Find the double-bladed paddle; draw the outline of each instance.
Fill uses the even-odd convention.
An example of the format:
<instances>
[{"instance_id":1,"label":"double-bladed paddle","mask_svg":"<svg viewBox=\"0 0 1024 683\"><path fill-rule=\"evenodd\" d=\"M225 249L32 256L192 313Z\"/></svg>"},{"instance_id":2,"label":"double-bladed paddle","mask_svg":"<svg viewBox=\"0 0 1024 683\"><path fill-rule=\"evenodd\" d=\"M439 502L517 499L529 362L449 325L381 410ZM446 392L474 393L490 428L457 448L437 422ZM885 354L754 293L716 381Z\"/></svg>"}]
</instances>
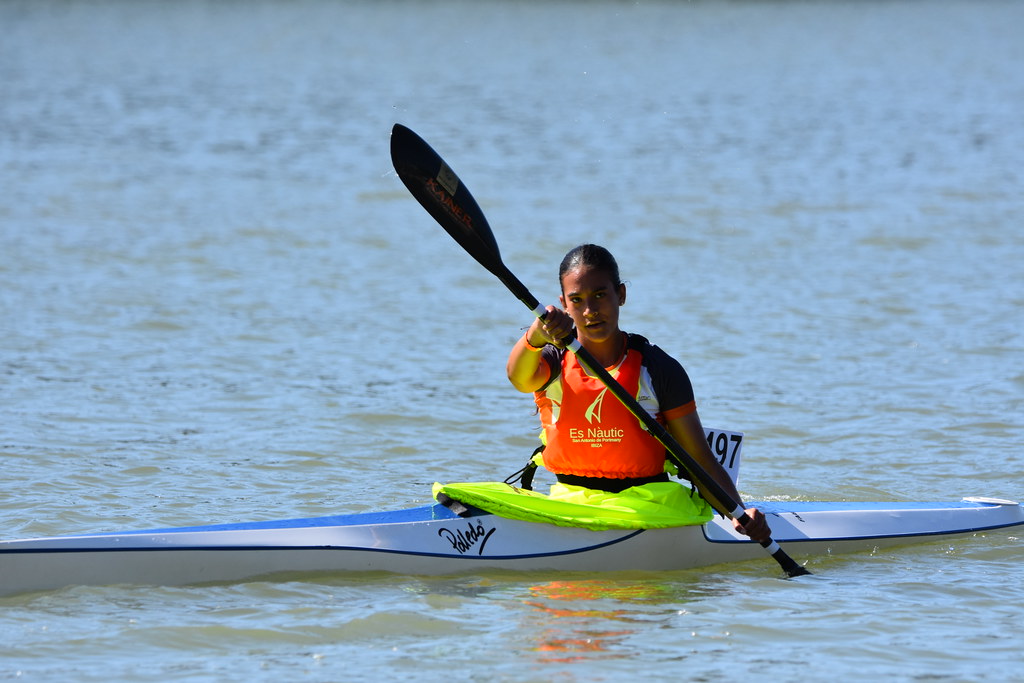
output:
<instances>
[{"instance_id":1,"label":"double-bladed paddle","mask_svg":"<svg viewBox=\"0 0 1024 683\"><path fill-rule=\"evenodd\" d=\"M497 243L483 213L465 185L444 161L422 138L405 126L395 123L391 138L392 162L400 178L415 198L454 239L485 268L494 275L539 318L544 319L547 311L502 261ZM684 470L728 510L728 516L743 525L752 522L745 511L685 450L607 371L577 339L566 340L566 346L592 375L598 377L660 443L664 445L673 463ZM779 564L789 577L811 574L808 570L794 561L774 540L769 539L760 543Z\"/></svg>"}]
</instances>

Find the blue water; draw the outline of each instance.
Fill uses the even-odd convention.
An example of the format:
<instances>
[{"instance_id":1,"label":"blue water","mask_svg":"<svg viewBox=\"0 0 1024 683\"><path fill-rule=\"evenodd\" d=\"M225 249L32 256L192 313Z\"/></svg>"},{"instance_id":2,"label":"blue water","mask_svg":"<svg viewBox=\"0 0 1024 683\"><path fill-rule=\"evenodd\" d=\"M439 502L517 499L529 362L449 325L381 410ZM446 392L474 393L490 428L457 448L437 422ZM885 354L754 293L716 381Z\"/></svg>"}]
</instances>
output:
<instances>
[{"instance_id":1,"label":"blue water","mask_svg":"<svg viewBox=\"0 0 1024 683\"><path fill-rule=\"evenodd\" d=\"M507 264L542 301L555 302L557 260L581 240L603 242L617 254L630 294L622 325L650 337L687 366L705 425L745 431L741 494L771 500L957 500L968 494L1021 500L1024 441L1024 232L1024 127L1024 4L991 0L856 2L208 2L37 2L0 2L0 458L0 538L351 514L427 504L432 482L501 479L521 467L536 441L533 405L504 379L504 353L529 322L529 312L434 225L393 174L388 149L390 126L401 121L428 139L467 183L489 218ZM1013 533L995 532L955 543L811 560L813 579L784 582L772 562L652 575L485 575L433 579L321 576L267 583L190 587L80 587L0 599L0 677L46 680L256 680L307 679L608 680L641 674L657 679L1018 680L1021 542Z\"/></svg>"}]
</instances>

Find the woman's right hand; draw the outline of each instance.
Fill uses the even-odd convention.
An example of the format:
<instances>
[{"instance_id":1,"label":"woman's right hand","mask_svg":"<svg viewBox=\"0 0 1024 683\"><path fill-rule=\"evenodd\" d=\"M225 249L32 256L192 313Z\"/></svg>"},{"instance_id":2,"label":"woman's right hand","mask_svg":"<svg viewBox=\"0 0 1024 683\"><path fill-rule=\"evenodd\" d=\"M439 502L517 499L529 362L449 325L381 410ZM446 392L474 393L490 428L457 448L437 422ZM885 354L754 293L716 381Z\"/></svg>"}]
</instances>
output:
<instances>
[{"instance_id":1,"label":"woman's right hand","mask_svg":"<svg viewBox=\"0 0 1024 683\"><path fill-rule=\"evenodd\" d=\"M527 338L531 345L538 346L543 345L534 343L543 339L545 343L550 343L556 346L561 347L574 337L574 325L572 319L565 311L549 305L545 308L547 312L543 320L537 318L531 325L527 334Z\"/></svg>"},{"instance_id":2,"label":"woman's right hand","mask_svg":"<svg viewBox=\"0 0 1024 683\"><path fill-rule=\"evenodd\" d=\"M510 352L506 367L507 375L513 386L521 392L530 393L537 391L549 380L551 371L547 363L542 362L540 350L549 343L559 347L573 335L573 323L570 316L553 306L547 306L544 320L534 319L524 336L515 344Z\"/></svg>"}]
</instances>

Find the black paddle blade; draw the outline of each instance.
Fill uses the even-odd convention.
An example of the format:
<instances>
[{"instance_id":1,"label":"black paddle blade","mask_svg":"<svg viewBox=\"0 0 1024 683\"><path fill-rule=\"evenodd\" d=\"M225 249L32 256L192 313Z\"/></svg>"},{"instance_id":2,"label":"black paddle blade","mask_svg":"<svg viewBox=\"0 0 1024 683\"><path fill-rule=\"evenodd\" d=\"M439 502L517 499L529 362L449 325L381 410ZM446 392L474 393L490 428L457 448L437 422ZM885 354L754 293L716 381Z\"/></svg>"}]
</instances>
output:
<instances>
[{"instance_id":1,"label":"black paddle blade","mask_svg":"<svg viewBox=\"0 0 1024 683\"><path fill-rule=\"evenodd\" d=\"M813 575L810 571L803 566L799 564L780 548L775 543L777 550L771 553L772 557L777 561L787 576L791 578L802 576Z\"/></svg>"},{"instance_id":2,"label":"black paddle blade","mask_svg":"<svg viewBox=\"0 0 1024 683\"><path fill-rule=\"evenodd\" d=\"M394 167L398 175L410 192L427 211L473 258L501 280L517 297L533 310L540 305L526 288L503 264L498 246L491 229L482 211L469 191L454 172L434 150L417 134L401 124L395 124L391 135L391 154Z\"/></svg>"},{"instance_id":3,"label":"black paddle blade","mask_svg":"<svg viewBox=\"0 0 1024 683\"><path fill-rule=\"evenodd\" d=\"M430 146L412 130L400 124L395 124L391 135L391 154L394 167L402 181L417 200L458 243L488 270L496 263L501 263L499 248L487 221L472 195L454 172Z\"/></svg>"}]
</instances>

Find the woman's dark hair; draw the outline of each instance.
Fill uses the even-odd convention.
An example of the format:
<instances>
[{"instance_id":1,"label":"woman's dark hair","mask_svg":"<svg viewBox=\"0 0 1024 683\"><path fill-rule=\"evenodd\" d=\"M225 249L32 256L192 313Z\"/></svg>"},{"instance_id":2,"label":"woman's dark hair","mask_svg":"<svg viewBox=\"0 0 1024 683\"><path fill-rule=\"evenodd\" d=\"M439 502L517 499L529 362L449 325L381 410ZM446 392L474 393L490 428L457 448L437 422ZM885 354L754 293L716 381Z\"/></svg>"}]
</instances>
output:
<instances>
[{"instance_id":1,"label":"woman's dark hair","mask_svg":"<svg viewBox=\"0 0 1024 683\"><path fill-rule=\"evenodd\" d=\"M565 275L571 270L582 267L593 268L604 271L616 287L622 284L617 263L612 254L606 248L593 244L582 244L569 251L564 257L559 268L559 282L560 286Z\"/></svg>"}]
</instances>

